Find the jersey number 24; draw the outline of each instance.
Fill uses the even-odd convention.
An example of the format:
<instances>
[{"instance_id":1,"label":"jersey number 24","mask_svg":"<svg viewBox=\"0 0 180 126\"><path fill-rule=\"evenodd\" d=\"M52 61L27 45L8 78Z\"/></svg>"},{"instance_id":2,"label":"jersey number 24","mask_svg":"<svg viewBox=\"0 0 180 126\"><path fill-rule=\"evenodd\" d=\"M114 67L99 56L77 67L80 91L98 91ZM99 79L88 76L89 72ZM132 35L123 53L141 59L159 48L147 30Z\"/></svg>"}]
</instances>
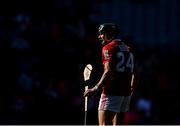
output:
<instances>
[{"instance_id":1,"label":"jersey number 24","mask_svg":"<svg viewBox=\"0 0 180 126\"><path fill-rule=\"evenodd\" d=\"M118 52L117 54L118 62L116 66L117 73L118 72L123 72L127 69L130 69L130 72L133 73L134 63L134 58L132 53L130 52L127 58L128 58L126 61L125 57L126 59L124 52Z\"/></svg>"}]
</instances>

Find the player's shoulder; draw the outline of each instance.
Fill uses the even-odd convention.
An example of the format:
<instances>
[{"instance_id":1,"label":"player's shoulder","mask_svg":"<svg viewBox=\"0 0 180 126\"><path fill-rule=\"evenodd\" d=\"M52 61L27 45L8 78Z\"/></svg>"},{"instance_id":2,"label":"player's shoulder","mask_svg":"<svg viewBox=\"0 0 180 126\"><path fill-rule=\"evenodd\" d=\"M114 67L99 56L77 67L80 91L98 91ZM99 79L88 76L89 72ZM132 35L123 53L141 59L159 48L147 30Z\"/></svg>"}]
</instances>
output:
<instances>
[{"instance_id":1,"label":"player's shoulder","mask_svg":"<svg viewBox=\"0 0 180 126\"><path fill-rule=\"evenodd\" d=\"M122 40L120 39L115 39L113 40L112 41L112 42L117 43L122 42Z\"/></svg>"},{"instance_id":2,"label":"player's shoulder","mask_svg":"<svg viewBox=\"0 0 180 126\"><path fill-rule=\"evenodd\" d=\"M110 49L118 45L121 41L120 39L115 39L113 40L109 43L104 46L103 48L106 49Z\"/></svg>"},{"instance_id":3,"label":"player's shoulder","mask_svg":"<svg viewBox=\"0 0 180 126\"><path fill-rule=\"evenodd\" d=\"M128 46L125 42L121 41L118 46L118 47L121 51L125 51L130 52L131 50L130 46Z\"/></svg>"}]
</instances>

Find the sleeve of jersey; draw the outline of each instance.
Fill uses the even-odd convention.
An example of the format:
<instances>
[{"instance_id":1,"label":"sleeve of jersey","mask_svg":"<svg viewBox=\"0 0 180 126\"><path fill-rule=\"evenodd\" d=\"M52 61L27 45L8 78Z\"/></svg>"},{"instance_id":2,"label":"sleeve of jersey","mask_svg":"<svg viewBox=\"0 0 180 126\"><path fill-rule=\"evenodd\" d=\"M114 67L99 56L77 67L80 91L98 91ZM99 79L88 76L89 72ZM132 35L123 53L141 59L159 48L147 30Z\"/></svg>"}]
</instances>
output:
<instances>
[{"instance_id":1,"label":"sleeve of jersey","mask_svg":"<svg viewBox=\"0 0 180 126\"><path fill-rule=\"evenodd\" d=\"M112 58L112 52L110 48L106 47L105 46L102 50L103 64L107 62L111 62Z\"/></svg>"}]
</instances>

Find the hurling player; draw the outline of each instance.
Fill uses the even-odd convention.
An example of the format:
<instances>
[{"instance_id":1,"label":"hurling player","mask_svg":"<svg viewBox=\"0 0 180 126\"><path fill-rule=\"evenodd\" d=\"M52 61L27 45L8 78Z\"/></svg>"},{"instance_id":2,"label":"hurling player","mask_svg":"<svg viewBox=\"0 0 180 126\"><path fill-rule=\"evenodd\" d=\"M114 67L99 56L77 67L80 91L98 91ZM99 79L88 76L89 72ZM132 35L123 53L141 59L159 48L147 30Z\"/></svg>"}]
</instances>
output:
<instances>
[{"instance_id":1,"label":"hurling player","mask_svg":"<svg viewBox=\"0 0 180 126\"><path fill-rule=\"evenodd\" d=\"M131 49L126 43L119 39L117 39L117 36L119 32L119 30L116 24L112 23L105 23L100 25L98 31L99 33L98 37L100 40L102 44L102 62L104 67L104 71L98 83L92 88L91 88L84 92L84 96L87 96L94 93L99 90L103 90L102 91L99 103L98 111L98 115L99 125L119 125L118 120L120 115L124 115L129 109L130 103L131 98L134 87L133 83L135 72L135 61L134 56L131 50Z\"/></svg>"}]
</instances>

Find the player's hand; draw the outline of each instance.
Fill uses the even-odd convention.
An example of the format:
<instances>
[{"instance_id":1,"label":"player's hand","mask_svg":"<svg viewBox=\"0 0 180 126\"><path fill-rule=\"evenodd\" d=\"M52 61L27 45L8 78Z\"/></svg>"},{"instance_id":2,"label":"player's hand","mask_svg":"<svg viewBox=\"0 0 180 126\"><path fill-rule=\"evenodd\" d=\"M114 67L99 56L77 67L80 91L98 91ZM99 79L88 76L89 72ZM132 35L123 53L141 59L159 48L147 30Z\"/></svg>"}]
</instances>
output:
<instances>
[{"instance_id":1,"label":"player's hand","mask_svg":"<svg viewBox=\"0 0 180 126\"><path fill-rule=\"evenodd\" d=\"M88 89L84 92L84 97L94 94L97 90L97 88L95 87Z\"/></svg>"}]
</instances>

